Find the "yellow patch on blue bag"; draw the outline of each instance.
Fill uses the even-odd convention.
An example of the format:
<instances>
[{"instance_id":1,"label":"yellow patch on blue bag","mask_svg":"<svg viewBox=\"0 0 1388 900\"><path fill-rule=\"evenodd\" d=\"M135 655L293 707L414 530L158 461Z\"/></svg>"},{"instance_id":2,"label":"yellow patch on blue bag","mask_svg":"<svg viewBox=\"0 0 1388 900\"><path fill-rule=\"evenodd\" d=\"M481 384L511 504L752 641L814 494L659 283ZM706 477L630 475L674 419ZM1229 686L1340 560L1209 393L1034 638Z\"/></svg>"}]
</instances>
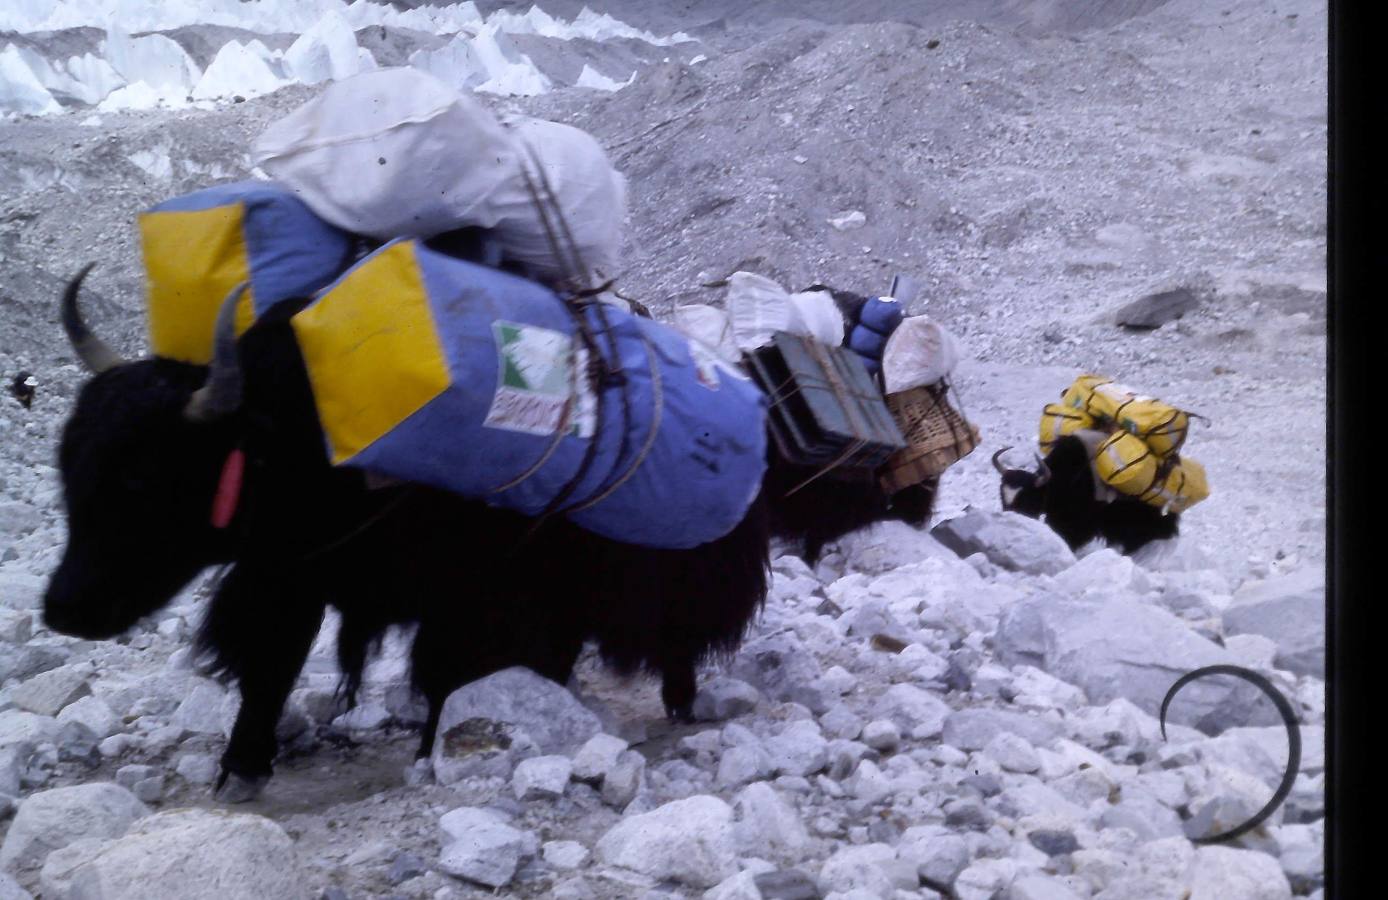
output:
<instances>
[{"instance_id":1,"label":"yellow patch on blue bag","mask_svg":"<svg viewBox=\"0 0 1388 900\"><path fill-rule=\"evenodd\" d=\"M148 315L151 349L155 355L195 364L206 364L211 360L214 324L222 301L235 286L250 279L250 270L242 227L245 205L238 203L191 211L166 210L144 213L139 218L144 261L148 279ZM241 335L254 321L252 291L248 289L237 305L236 332Z\"/></svg>"},{"instance_id":2,"label":"yellow patch on blue bag","mask_svg":"<svg viewBox=\"0 0 1388 900\"><path fill-rule=\"evenodd\" d=\"M290 318L308 371L322 427L328 439L334 465L350 459L444 391L450 385L450 375L412 243L401 243L384 249L348 273L317 301Z\"/></svg>"}]
</instances>

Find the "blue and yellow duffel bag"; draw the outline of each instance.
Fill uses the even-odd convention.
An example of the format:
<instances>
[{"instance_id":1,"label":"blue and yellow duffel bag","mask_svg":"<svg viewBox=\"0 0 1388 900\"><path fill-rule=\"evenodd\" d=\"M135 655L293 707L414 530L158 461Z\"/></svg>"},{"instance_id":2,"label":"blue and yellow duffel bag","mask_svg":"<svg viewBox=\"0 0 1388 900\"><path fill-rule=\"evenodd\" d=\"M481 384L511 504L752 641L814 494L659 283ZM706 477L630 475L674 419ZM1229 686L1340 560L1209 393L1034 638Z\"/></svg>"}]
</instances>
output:
<instances>
[{"instance_id":1,"label":"blue and yellow duffel bag","mask_svg":"<svg viewBox=\"0 0 1388 900\"><path fill-rule=\"evenodd\" d=\"M353 259L354 237L320 220L289 189L269 181L244 181L207 188L162 202L140 215L139 223L148 287L148 317L153 354L199 365L210 361L213 325L223 299L242 281L250 283L236 313L238 335L274 304L289 298L310 296L344 272Z\"/></svg>"},{"instance_id":2,"label":"blue and yellow duffel bag","mask_svg":"<svg viewBox=\"0 0 1388 900\"><path fill-rule=\"evenodd\" d=\"M594 303L580 312L595 343L582 341L574 315L557 295L535 282L431 251L413 239L389 243L355 265L291 320L306 365L331 461L401 479L428 484L529 515L559 511L581 527L618 540L651 547L689 548L723 536L741 520L760 489L766 458L766 398L748 379L710 350L664 325ZM593 350L621 374L596 384L588 378Z\"/></svg>"}]
</instances>

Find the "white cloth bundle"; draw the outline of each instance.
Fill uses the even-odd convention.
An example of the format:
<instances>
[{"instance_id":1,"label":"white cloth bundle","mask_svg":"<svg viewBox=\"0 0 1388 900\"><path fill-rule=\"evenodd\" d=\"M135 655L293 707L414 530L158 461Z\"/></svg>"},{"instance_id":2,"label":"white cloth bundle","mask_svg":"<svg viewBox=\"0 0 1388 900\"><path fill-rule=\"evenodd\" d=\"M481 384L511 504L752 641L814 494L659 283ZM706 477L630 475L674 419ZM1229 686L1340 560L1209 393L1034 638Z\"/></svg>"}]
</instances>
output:
<instances>
[{"instance_id":1,"label":"white cloth bundle","mask_svg":"<svg viewBox=\"0 0 1388 900\"><path fill-rule=\"evenodd\" d=\"M625 213L625 182L594 137L572 126L522 117L503 124L476 100L421 70L400 66L364 73L330 84L323 92L267 128L253 145L253 162L276 180L292 188L319 217L346 230L384 240L399 237L427 237L463 226L494 228L507 257L529 265L540 277L555 278L568 274L555 256L525 179L544 173L588 272L581 274L600 282L615 274Z\"/></svg>"}]
</instances>

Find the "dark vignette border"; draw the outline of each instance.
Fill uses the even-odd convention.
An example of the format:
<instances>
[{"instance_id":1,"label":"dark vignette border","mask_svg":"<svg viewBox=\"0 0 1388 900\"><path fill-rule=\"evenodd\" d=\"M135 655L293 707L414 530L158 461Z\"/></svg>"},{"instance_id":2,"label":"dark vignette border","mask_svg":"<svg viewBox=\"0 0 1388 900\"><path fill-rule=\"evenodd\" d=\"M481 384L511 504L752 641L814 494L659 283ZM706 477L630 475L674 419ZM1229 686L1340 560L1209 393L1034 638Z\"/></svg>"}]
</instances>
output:
<instances>
[{"instance_id":1,"label":"dark vignette border","mask_svg":"<svg viewBox=\"0 0 1388 900\"><path fill-rule=\"evenodd\" d=\"M1366 576L1366 542L1375 538L1366 513L1373 475L1364 464L1364 439L1372 421L1372 389L1379 382L1383 357L1368 359L1369 340L1382 347L1385 336L1371 325L1368 317L1380 300L1368 277L1371 254L1381 262L1385 254L1369 250L1382 239L1381 229L1369 225L1370 181L1366 168L1367 148L1380 149L1382 142L1372 136L1384 110L1382 68L1367 66L1369 42L1376 30L1370 20L1373 6L1357 0L1332 0L1330 7L1330 87L1328 333L1328 525L1327 810L1326 855L1327 898L1371 897L1357 882L1370 852L1366 838L1377 831L1370 816L1362 814L1369 798L1362 761L1369 746L1366 724L1370 714L1362 681L1376 667L1375 649L1365 645L1370 633L1365 614L1378 602L1377 587ZM1378 199L1379 178L1372 178L1374 200Z\"/></svg>"}]
</instances>

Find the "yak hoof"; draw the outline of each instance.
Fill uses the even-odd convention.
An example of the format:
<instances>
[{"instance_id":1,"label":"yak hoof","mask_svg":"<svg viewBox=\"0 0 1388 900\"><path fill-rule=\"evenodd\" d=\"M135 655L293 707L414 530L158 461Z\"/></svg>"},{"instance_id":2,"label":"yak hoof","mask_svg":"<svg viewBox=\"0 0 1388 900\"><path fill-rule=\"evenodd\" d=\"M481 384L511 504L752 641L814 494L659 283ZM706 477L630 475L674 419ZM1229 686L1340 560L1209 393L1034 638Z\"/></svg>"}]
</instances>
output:
<instances>
[{"instance_id":1,"label":"yak hoof","mask_svg":"<svg viewBox=\"0 0 1388 900\"><path fill-rule=\"evenodd\" d=\"M432 784L436 782L433 764L431 759L426 757L416 759L410 766L404 768L404 780L407 785L412 787L421 785Z\"/></svg>"},{"instance_id":2,"label":"yak hoof","mask_svg":"<svg viewBox=\"0 0 1388 900\"><path fill-rule=\"evenodd\" d=\"M246 777L233 772L224 771L214 792L214 799L221 804L237 804L253 801L260 796L269 780L269 775L262 776Z\"/></svg>"},{"instance_id":3,"label":"yak hoof","mask_svg":"<svg viewBox=\"0 0 1388 900\"><path fill-rule=\"evenodd\" d=\"M678 707L667 707L667 718L671 723L688 725L696 723L691 704Z\"/></svg>"}]
</instances>

